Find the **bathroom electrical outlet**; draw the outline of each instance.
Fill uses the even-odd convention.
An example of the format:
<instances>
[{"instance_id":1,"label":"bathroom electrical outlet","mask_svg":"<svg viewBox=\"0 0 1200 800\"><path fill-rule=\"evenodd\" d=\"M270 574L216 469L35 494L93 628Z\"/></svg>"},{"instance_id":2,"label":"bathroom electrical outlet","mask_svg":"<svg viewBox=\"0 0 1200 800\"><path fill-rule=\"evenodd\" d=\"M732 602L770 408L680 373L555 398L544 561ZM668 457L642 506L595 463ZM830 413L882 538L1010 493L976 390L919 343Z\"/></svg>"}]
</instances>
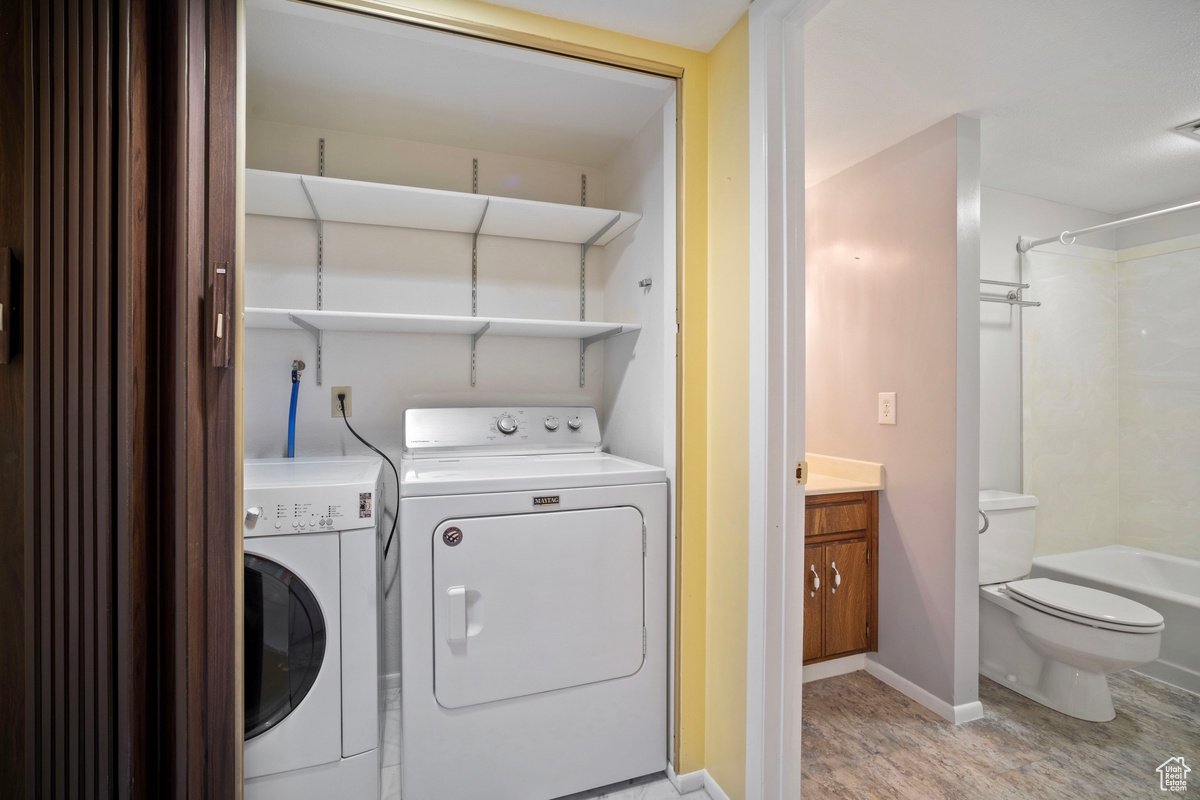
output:
<instances>
[{"instance_id":1,"label":"bathroom electrical outlet","mask_svg":"<svg viewBox=\"0 0 1200 800\"><path fill-rule=\"evenodd\" d=\"M896 425L896 392L881 392L878 396L878 423L882 425Z\"/></svg>"},{"instance_id":2,"label":"bathroom electrical outlet","mask_svg":"<svg viewBox=\"0 0 1200 800\"><path fill-rule=\"evenodd\" d=\"M336 386L331 388L331 416L340 419L342 415L338 395L345 394L345 415L347 418L352 417L352 388L348 386Z\"/></svg>"}]
</instances>

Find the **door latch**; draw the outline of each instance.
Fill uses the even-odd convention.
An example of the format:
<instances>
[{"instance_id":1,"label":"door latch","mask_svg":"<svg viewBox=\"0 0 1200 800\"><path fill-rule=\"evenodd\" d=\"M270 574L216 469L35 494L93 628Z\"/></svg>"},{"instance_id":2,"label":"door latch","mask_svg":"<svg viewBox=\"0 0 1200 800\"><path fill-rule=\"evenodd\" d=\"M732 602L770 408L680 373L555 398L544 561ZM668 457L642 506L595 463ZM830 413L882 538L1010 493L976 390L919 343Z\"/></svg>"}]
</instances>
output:
<instances>
[{"instance_id":1,"label":"door latch","mask_svg":"<svg viewBox=\"0 0 1200 800\"><path fill-rule=\"evenodd\" d=\"M212 262L212 271L208 287L209 309L212 336L210 340L211 362L213 367L224 368L232 366L233 361L232 334L233 323L232 318L233 294L229 262Z\"/></svg>"}]
</instances>

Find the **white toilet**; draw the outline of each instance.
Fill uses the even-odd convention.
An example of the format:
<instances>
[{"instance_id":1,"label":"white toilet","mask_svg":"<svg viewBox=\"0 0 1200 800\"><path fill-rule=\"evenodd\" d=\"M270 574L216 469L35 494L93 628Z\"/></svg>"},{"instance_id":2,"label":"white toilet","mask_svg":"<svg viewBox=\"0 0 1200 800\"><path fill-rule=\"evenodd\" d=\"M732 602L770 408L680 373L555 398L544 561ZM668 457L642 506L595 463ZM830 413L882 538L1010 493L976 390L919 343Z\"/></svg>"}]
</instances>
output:
<instances>
[{"instance_id":1,"label":"white toilet","mask_svg":"<svg viewBox=\"0 0 1200 800\"><path fill-rule=\"evenodd\" d=\"M980 674L1064 714L1090 721L1108 721L1115 717L1106 675L1145 664L1157 658L1164 624L1161 614L1130 599L1102 591L1043 578L1022 580L1031 572L1037 497L991 490L980 491L980 508L987 520L987 529L979 536L980 586Z\"/></svg>"}]
</instances>

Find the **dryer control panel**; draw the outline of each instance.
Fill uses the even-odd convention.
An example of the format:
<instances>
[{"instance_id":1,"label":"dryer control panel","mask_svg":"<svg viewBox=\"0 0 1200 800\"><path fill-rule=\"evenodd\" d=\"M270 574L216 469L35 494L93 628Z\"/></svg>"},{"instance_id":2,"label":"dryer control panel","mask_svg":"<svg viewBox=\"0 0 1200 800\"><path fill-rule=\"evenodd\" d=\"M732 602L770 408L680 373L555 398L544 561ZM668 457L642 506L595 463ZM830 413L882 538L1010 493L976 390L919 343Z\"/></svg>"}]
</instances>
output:
<instances>
[{"instance_id":1,"label":"dryer control panel","mask_svg":"<svg viewBox=\"0 0 1200 800\"><path fill-rule=\"evenodd\" d=\"M589 407L482 407L472 408L410 409L405 412L404 425L405 455L409 457L444 456L448 453L501 455L576 452L597 452L601 444L601 435L596 410Z\"/></svg>"}]
</instances>

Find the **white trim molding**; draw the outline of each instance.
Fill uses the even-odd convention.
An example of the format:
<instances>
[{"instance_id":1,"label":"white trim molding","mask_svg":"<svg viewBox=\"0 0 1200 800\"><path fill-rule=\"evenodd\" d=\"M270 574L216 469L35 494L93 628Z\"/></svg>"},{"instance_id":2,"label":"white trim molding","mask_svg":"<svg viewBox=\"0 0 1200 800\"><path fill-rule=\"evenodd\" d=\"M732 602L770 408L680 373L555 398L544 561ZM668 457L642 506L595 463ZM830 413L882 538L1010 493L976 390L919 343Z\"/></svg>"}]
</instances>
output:
<instances>
[{"instance_id":1,"label":"white trim molding","mask_svg":"<svg viewBox=\"0 0 1200 800\"><path fill-rule=\"evenodd\" d=\"M672 765L668 763L666 770L667 777L678 793L685 796L689 793L704 789L712 800L731 800L727 794L710 774L704 769L680 775L676 774Z\"/></svg>"},{"instance_id":2,"label":"white trim molding","mask_svg":"<svg viewBox=\"0 0 1200 800\"><path fill-rule=\"evenodd\" d=\"M672 764L668 763L666 770L666 774L669 780L679 794L684 795L705 787L707 773L704 769L680 775L675 772Z\"/></svg>"},{"instance_id":3,"label":"white trim molding","mask_svg":"<svg viewBox=\"0 0 1200 800\"><path fill-rule=\"evenodd\" d=\"M728 795L719 785L705 769L704 772L704 789L712 800L730 800Z\"/></svg>"},{"instance_id":4,"label":"white trim molding","mask_svg":"<svg viewBox=\"0 0 1200 800\"><path fill-rule=\"evenodd\" d=\"M941 699L871 658L866 658L866 668L867 672L881 681L929 709L948 721L957 724L965 723L983 717L983 708L980 701L976 701L955 705Z\"/></svg>"},{"instance_id":5,"label":"white trim molding","mask_svg":"<svg viewBox=\"0 0 1200 800\"><path fill-rule=\"evenodd\" d=\"M748 541L746 769L745 800L793 800L800 797L800 721L803 603L787 596L788 576L802 570L803 546L788 549L788 540L803 541L804 490L793 479L794 462L804 459L804 160L803 27L828 0L755 0L749 10L749 285L750 291Z\"/></svg>"},{"instance_id":6,"label":"white trim molding","mask_svg":"<svg viewBox=\"0 0 1200 800\"><path fill-rule=\"evenodd\" d=\"M866 659L863 653L815 663L803 667L803 675L802 682L807 683L848 674L866 669Z\"/></svg>"}]
</instances>

